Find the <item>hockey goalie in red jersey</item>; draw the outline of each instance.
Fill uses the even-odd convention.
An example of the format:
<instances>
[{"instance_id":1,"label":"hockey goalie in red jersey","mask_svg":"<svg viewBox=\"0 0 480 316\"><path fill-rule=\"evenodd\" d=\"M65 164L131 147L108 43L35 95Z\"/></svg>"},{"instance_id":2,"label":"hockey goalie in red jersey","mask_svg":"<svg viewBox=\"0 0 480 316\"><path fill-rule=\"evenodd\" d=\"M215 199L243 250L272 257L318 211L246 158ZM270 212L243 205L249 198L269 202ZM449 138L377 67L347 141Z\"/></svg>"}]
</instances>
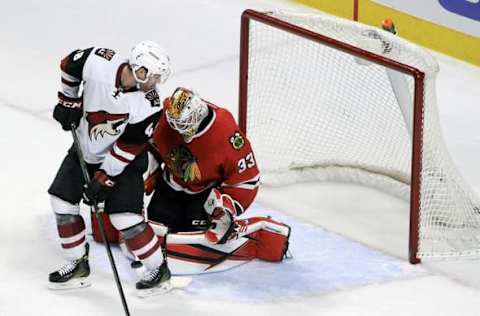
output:
<instances>
[{"instance_id":1,"label":"hockey goalie in red jersey","mask_svg":"<svg viewBox=\"0 0 480 316\"><path fill-rule=\"evenodd\" d=\"M287 250L290 231L289 226L264 217L257 217L238 219L252 203L257 194L260 176L250 142L240 130L231 113L200 98L196 93L184 88L177 88L170 98L165 99L163 103L163 113L154 131L152 151L160 165L157 171L146 182L147 192L154 191L147 209L148 218L158 235L166 235L167 252L171 269L175 273L200 273L206 271L221 271L255 258L276 262L282 260Z\"/></svg>"},{"instance_id":2,"label":"hockey goalie in red jersey","mask_svg":"<svg viewBox=\"0 0 480 316\"><path fill-rule=\"evenodd\" d=\"M152 42L141 42L132 49L128 58L124 58L111 49L96 47L75 51L61 60L62 91L58 92L59 100L52 114L65 131L75 127L79 137L79 144L91 178L90 182L85 184L77 152L73 146L67 153L48 191L50 195L52 208L56 218L58 232L66 264L49 275L49 287L55 289L61 289L87 286L90 272L84 220L79 213L81 200L99 202L109 216L109 225L120 231L128 248L137 255L147 270L136 286L139 292L150 293L152 289L162 287L170 280L170 272L164 259L159 239L143 216L144 181L143 176L148 164L146 149L150 138L160 115L161 103L156 87L167 79L170 73L170 59L161 47Z\"/></svg>"}]
</instances>

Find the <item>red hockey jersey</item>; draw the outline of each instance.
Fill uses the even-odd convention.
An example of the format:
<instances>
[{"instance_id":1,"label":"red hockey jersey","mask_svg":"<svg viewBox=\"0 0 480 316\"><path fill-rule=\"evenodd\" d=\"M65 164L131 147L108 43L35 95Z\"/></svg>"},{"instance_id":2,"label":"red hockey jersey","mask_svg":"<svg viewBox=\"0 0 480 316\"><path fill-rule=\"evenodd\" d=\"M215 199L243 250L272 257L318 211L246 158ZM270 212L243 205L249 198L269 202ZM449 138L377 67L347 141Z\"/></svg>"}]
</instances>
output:
<instances>
[{"instance_id":1,"label":"red hockey jersey","mask_svg":"<svg viewBox=\"0 0 480 316\"><path fill-rule=\"evenodd\" d=\"M204 129L195 135L191 142L186 143L181 135L169 126L166 115L162 115L154 131L154 145L165 165L162 175L166 182L175 190L193 194L208 190L215 187L223 193L231 196L235 203L237 215L243 213L252 202L258 192L259 178L259 172L251 146L248 140L239 128L230 112L207 102L209 109L214 112L210 120Z\"/></svg>"}]
</instances>

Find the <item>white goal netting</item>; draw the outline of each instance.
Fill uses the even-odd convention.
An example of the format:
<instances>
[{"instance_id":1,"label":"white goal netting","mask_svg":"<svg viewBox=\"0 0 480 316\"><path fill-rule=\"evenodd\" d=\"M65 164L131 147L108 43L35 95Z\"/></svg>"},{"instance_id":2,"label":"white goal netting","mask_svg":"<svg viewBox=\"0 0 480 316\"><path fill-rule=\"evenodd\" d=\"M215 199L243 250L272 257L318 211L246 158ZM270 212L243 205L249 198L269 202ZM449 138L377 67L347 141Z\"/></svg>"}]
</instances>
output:
<instances>
[{"instance_id":1,"label":"white goal netting","mask_svg":"<svg viewBox=\"0 0 480 316\"><path fill-rule=\"evenodd\" d=\"M248 74L246 112L247 134L254 148L264 184L279 185L288 183L321 180L336 180L360 183L378 188L410 200L412 156L414 80L412 76L388 68L256 20L250 20L248 48ZM424 50L394 35L372 27L330 16L282 12L270 12L269 15L297 26L408 65L425 73L422 119L423 134L417 133L421 141L421 173L413 176L420 177L420 192L415 192L420 198L417 257L471 255L480 253L480 203L456 170L443 142L436 105L435 84L438 66L434 58Z\"/></svg>"}]
</instances>

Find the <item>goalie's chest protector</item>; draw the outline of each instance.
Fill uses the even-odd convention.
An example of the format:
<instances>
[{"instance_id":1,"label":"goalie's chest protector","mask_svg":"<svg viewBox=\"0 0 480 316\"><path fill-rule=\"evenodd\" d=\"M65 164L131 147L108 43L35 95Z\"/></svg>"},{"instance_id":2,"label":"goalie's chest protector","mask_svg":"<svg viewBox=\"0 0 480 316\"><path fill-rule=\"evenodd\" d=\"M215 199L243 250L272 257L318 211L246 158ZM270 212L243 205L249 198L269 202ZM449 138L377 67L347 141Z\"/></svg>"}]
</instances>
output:
<instances>
[{"instance_id":1,"label":"goalie's chest protector","mask_svg":"<svg viewBox=\"0 0 480 316\"><path fill-rule=\"evenodd\" d=\"M90 163L101 163L113 145L124 131L127 124L134 124L140 122L160 109L158 96L154 90L150 93L156 94L156 98L149 98L149 93L136 90L124 92L120 89L120 81L122 70L128 66L126 60L115 54L110 59L92 52L85 64L83 71L83 99L84 115L80 123L79 129L80 141L84 151L85 160Z\"/></svg>"},{"instance_id":2,"label":"goalie's chest protector","mask_svg":"<svg viewBox=\"0 0 480 316\"><path fill-rule=\"evenodd\" d=\"M231 162L237 161L236 152L233 148L229 140L231 136L236 132L237 127L233 119L229 113L223 109L209 105L214 111L214 117L206 128L194 137L190 143L184 142L183 137L169 126L165 115L162 116L155 130L154 135L155 146L166 165L167 173L164 174L165 179L174 189L181 190L191 193L197 193L209 188L222 182Z\"/></svg>"}]
</instances>

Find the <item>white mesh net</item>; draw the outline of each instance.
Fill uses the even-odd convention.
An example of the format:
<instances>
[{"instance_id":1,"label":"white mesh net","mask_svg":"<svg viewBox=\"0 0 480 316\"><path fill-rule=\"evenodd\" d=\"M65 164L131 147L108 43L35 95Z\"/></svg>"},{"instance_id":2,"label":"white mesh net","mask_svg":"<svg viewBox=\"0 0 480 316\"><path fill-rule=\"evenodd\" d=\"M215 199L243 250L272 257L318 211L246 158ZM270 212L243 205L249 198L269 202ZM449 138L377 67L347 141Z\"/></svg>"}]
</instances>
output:
<instances>
[{"instance_id":1,"label":"white mesh net","mask_svg":"<svg viewBox=\"0 0 480 316\"><path fill-rule=\"evenodd\" d=\"M247 133L253 145L264 184L276 185L316 180L335 180L354 182L376 187L407 199L410 197L410 180L412 149L412 128L414 81L412 76L398 72L257 21L251 20L249 30L247 116ZM422 164L420 198L419 257L471 255L480 253L480 204L454 167L442 139L436 105L435 82L438 66L433 57L422 49L394 35L372 27L329 16L282 12L271 12L269 15L303 28L386 57L418 69L425 73L422 152Z\"/></svg>"}]
</instances>

